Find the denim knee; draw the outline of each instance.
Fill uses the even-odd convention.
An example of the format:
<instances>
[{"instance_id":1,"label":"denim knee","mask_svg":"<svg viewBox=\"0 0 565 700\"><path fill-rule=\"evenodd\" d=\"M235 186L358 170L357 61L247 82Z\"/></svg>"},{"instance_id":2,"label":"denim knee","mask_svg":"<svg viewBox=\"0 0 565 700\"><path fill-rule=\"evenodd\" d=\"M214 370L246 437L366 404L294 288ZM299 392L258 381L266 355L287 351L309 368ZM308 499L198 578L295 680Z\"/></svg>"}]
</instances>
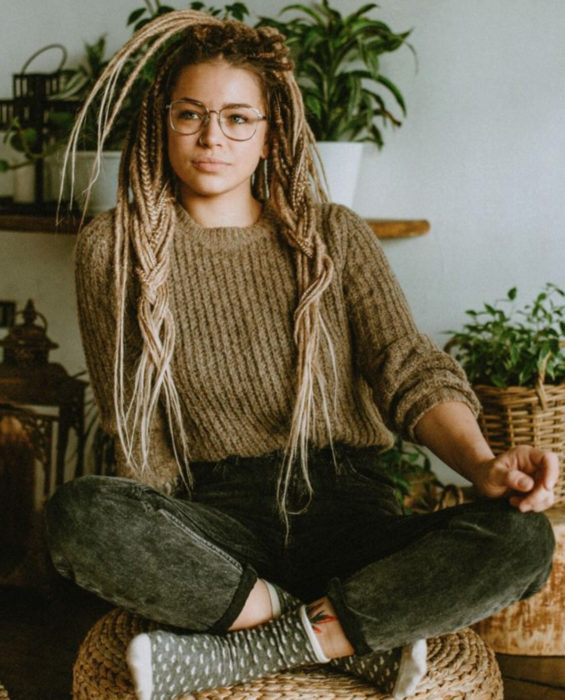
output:
<instances>
[{"instance_id":1,"label":"denim knee","mask_svg":"<svg viewBox=\"0 0 565 700\"><path fill-rule=\"evenodd\" d=\"M473 530L483 530L482 551L486 562L489 558L499 563L500 569L510 573L514 589L518 592L518 599L526 598L540 590L550 574L555 543L554 534L549 520L544 513L522 513L504 501L496 503L491 501L488 505L497 505L495 513L479 513L467 519L464 515L458 526L466 525Z\"/></svg>"},{"instance_id":2,"label":"denim knee","mask_svg":"<svg viewBox=\"0 0 565 700\"><path fill-rule=\"evenodd\" d=\"M64 576L70 577L72 573L72 567L68 558L68 553L80 550L80 537L85 527L90 528L95 526L92 520L92 503L108 477L93 476L89 475L68 482L59 487L46 504L45 513L45 529L48 548L55 568Z\"/></svg>"},{"instance_id":3,"label":"denim knee","mask_svg":"<svg viewBox=\"0 0 565 700\"><path fill-rule=\"evenodd\" d=\"M530 579L520 599L526 598L540 591L550 575L555 547L555 537L550 521L544 513L521 513L513 510L512 529L515 538L521 542L519 554L526 582Z\"/></svg>"}]
</instances>

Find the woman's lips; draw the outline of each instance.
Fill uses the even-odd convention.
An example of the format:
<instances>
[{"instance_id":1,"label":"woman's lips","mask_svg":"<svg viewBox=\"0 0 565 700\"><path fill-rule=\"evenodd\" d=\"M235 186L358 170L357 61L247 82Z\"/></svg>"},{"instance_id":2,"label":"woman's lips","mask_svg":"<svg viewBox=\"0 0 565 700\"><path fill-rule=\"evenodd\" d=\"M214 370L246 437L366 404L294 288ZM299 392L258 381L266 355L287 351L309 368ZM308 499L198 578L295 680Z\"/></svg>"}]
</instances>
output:
<instances>
[{"instance_id":1,"label":"woman's lips","mask_svg":"<svg viewBox=\"0 0 565 700\"><path fill-rule=\"evenodd\" d=\"M217 172L223 169L230 164L222 160L210 159L199 159L192 161L193 166L199 171L212 173Z\"/></svg>"}]
</instances>

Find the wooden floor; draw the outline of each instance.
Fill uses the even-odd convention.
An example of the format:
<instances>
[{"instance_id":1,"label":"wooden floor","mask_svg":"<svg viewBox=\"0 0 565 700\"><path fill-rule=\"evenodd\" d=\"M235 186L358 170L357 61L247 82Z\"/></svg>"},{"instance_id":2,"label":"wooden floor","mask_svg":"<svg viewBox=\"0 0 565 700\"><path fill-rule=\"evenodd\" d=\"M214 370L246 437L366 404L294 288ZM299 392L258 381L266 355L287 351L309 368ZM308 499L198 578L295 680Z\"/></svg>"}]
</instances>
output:
<instances>
[{"instance_id":1,"label":"wooden floor","mask_svg":"<svg viewBox=\"0 0 565 700\"><path fill-rule=\"evenodd\" d=\"M72 678L72 667L79 644L92 624L110 608L106 604L63 581L58 581L48 595L16 589L0 589L0 680L9 692L10 700L69 700L71 696ZM505 679L505 700L565 700L565 657L545 658L500 656L499 660Z\"/></svg>"}]
</instances>

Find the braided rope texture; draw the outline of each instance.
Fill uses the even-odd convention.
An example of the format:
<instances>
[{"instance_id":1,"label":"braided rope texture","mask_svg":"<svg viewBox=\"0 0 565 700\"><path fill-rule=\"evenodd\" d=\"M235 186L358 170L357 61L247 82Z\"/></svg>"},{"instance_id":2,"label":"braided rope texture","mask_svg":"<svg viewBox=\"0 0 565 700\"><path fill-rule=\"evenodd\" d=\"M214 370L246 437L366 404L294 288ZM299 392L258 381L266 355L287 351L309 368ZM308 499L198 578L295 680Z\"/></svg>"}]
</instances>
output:
<instances>
[{"instance_id":1,"label":"braided rope texture","mask_svg":"<svg viewBox=\"0 0 565 700\"><path fill-rule=\"evenodd\" d=\"M409 700L503 700L503 690L501 674L493 652L472 629L466 628L455 633L428 640L428 670L417 691ZM99 620L89 631L82 644L74 667L73 700L136 700L125 658L126 647L133 636L156 628L156 624L117 608ZM182 700L387 700L392 696L380 692L363 681L334 671L323 666L313 666L295 671L277 674L252 682L198 693L193 696L185 696Z\"/></svg>"}]
</instances>

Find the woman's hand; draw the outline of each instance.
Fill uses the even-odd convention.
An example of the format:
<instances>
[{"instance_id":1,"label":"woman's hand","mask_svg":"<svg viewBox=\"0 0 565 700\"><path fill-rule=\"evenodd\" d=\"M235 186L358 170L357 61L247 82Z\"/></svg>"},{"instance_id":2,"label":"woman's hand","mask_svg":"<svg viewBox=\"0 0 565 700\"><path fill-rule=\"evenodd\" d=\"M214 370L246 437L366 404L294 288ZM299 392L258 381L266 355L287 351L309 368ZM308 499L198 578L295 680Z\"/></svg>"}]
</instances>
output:
<instances>
[{"instance_id":1,"label":"woman's hand","mask_svg":"<svg viewBox=\"0 0 565 700\"><path fill-rule=\"evenodd\" d=\"M556 453L527 446L519 446L484 463L475 471L473 481L480 495L494 498L506 496L511 504L522 512L546 510L554 504L554 490L559 474L559 461Z\"/></svg>"},{"instance_id":2,"label":"woman's hand","mask_svg":"<svg viewBox=\"0 0 565 700\"><path fill-rule=\"evenodd\" d=\"M523 512L545 510L555 503L553 492L559 473L559 461L556 453L527 446L520 446L495 457L469 408L461 402L446 402L437 405L425 413L416 426L416 434L420 442L425 445L447 464L475 485L479 495L494 498L507 497L512 505Z\"/></svg>"}]
</instances>

